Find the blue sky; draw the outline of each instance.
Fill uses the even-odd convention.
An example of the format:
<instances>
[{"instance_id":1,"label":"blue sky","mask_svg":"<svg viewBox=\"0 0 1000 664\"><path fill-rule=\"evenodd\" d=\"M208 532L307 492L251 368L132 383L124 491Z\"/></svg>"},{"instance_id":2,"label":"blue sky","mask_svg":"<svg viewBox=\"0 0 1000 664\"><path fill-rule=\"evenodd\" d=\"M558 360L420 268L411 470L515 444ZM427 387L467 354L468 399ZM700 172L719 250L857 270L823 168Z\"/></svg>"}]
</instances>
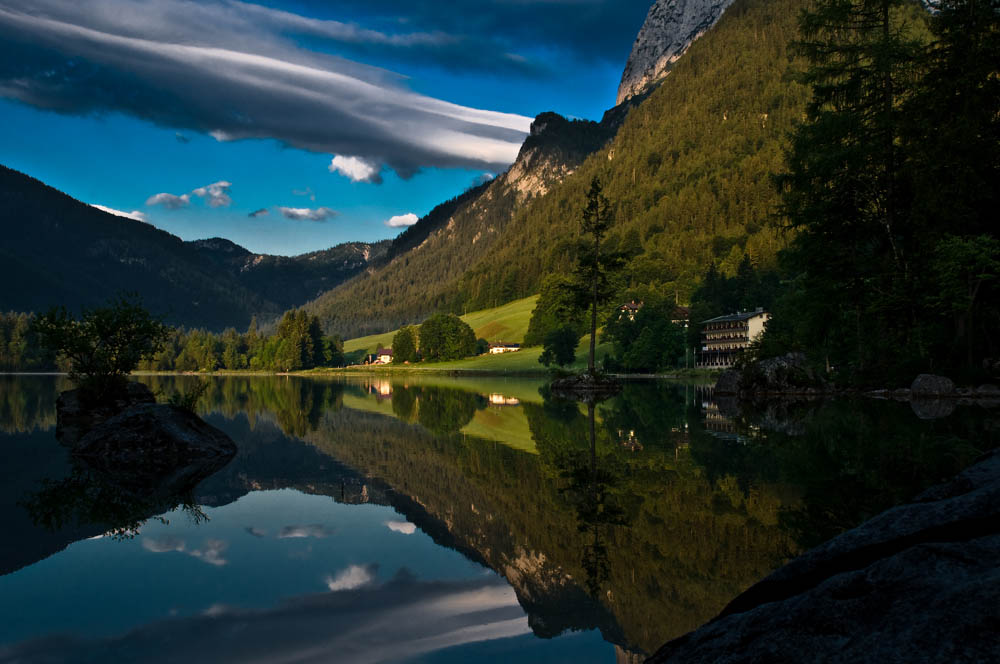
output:
<instances>
[{"instance_id":1,"label":"blue sky","mask_svg":"<svg viewBox=\"0 0 1000 664\"><path fill-rule=\"evenodd\" d=\"M128 213L189 240L221 235L257 252L297 254L352 240L374 240L395 236L401 228L486 175L500 172L512 161L533 116L550 109L567 116L597 119L614 101L620 75L651 0L489 0L342 2L337 0L255 3L232 0L0 0L0 163L29 174L85 202Z\"/></svg>"}]
</instances>

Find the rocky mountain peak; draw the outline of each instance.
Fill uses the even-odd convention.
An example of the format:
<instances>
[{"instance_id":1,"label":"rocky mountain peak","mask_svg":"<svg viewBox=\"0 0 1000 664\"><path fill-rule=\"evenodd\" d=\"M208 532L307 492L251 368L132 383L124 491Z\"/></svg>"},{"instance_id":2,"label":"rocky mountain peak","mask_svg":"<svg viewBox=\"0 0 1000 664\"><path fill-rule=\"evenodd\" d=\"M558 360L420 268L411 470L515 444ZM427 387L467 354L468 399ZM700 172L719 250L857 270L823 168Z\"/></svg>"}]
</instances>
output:
<instances>
[{"instance_id":1,"label":"rocky mountain peak","mask_svg":"<svg viewBox=\"0 0 1000 664\"><path fill-rule=\"evenodd\" d=\"M670 67L686 50L691 43L712 27L733 0L657 0L650 9L646 19L638 34L624 71L618 92L616 104L620 104L648 89L651 85L666 76Z\"/></svg>"}]
</instances>

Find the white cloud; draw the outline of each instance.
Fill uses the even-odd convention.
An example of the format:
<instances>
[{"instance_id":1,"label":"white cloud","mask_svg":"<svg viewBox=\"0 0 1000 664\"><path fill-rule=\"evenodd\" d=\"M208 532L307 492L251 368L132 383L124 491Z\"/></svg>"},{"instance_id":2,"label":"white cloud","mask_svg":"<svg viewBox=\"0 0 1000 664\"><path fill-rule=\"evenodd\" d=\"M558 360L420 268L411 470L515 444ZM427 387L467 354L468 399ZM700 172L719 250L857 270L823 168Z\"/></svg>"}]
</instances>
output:
<instances>
[{"instance_id":1,"label":"white cloud","mask_svg":"<svg viewBox=\"0 0 1000 664\"><path fill-rule=\"evenodd\" d=\"M185 549L185 542L183 539L169 535L165 535L160 537L150 538L144 538L142 542L143 548L151 552L157 553L170 552L183 552Z\"/></svg>"},{"instance_id":2,"label":"white cloud","mask_svg":"<svg viewBox=\"0 0 1000 664\"><path fill-rule=\"evenodd\" d=\"M93 207L107 213L143 222L147 222L147 218L144 212L136 210L129 212L123 211L97 204L89 204Z\"/></svg>"},{"instance_id":3,"label":"white cloud","mask_svg":"<svg viewBox=\"0 0 1000 664\"><path fill-rule=\"evenodd\" d=\"M415 524L405 521L388 521L384 524L392 531L408 535L416 533L416 528Z\"/></svg>"},{"instance_id":4,"label":"white cloud","mask_svg":"<svg viewBox=\"0 0 1000 664\"><path fill-rule=\"evenodd\" d=\"M385 222L384 222L386 226L394 228L401 227L407 227L417 223L418 219L417 215L413 213L408 213L406 214L393 216Z\"/></svg>"},{"instance_id":5,"label":"white cloud","mask_svg":"<svg viewBox=\"0 0 1000 664\"><path fill-rule=\"evenodd\" d=\"M228 190L233 184L227 181L220 181L205 186L194 189L191 193L194 195L205 198L210 207L227 207L232 203L232 199L228 194Z\"/></svg>"},{"instance_id":6,"label":"white cloud","mask_svg":"<svg viewBox=\"0 0 1000 664\"><path fill-rule=\"evenodd\" d=\"M330 155L351 155L368 166L359 173L356 164L346 170L374 182L384 165L406 178L425 167L466 167L501 170L514 160L532 121L526 116L467 107L426 96L405 88L405 77L384 69L329 55L328 49L309 50L287 32L322 34L350 42L358 40L378 49L380 42L396 42L399 36L356 29L351 25L317 21L234 2L195 3L183 0L150 0L137 4L95 0L69 3L62 0L4 0L0 15L5 57L0 60L0 95L37 107L72 114L120 112L181 131L207 133L219 140L273 139L292 147ZM431 33L406 37L412 43L448 42L447 36Z\"/></svg>"},{"instance_id":7,"label":"white cloud","mask_svg":"<svg viewBox=\"0 0 1000 664\"><path fill-rule=\"evenodd\" d=\"M211 208L228 207L233 202L228 192L233 183L224 180L196 188L190 192L179 196L168 193L159 193L149 197L146 201L146 206L162 205L167 209L177 209L189 206L192 196L202 197ZM256 216L255 212L250 216Z\"/></svg>"},{"instance_id":8,"label":"white cloud","mask_svg":"<svg viewBox=\"0 0 1000 664\"><path fill-rule=\"evenodd\" d=\"M296 525L283 527L277 537L281 539L290 538L306 538L310 537L319 538L324 538L333 535L335 531L331 528L318 524L313 524L309 525Z\"/></svg>"},{"instance_id":9,"label":"white cloud","mask_svg":"<svg viewBox=\"0 0 1000 664\"><path fill-rule=\"evenodd\" d=\"M321 222L334 217L340 213L328 207L321 207L313 209L305 208L277 207L278 211L286 218L294 220L303 220Z\"/></svg>"},{"instance_id":10,"label":"white cloud","mask_svg":"<svg viewBox=\"0 0 1000 664\"><path fill-rule=\"evenodd\" d=\"M339 591L356 589L371 583L374 579L374 575L371 568L357 565L352 565L341 572L335 577L327 576L324 581L330 591L334 592Z\"/></svg>"},{"instance_id":11,"label":"white cloud","mask_svg":"<svg viewBox=\"0 0 1000 664\"><path fill-rule=\"evenodd\" d=\"M269 216L269 211L265 208L261 208L249 213L248 217L254 218L264 216Z\"/></svg>"},{"instance_id":12,"label":"white cloud","mask_svg":"<svg viewBox=\"0 0 1000 664\"><path fill-rule=\"evenodd\" d=\"M188 206L190 202L190 194L184 194L180 196L168 193L158 193L148 198L145 203L147 206L162 205L167 209L177 209Z\"/></svg>"},{"instance_id":13,"label":"white cloud","mask_svg":"<svg viewBox=\"0 0 1000 664\"><path fill-rule=\"evenodd\" d=\"M337 172L347 177L354 182L366 182L380 184L382 180L379 167L373 162L360 157L335 155L327 169L331 172Z\"/></svg>"},{"instance_id":14,"label":"white cloud","mask_svg":"<svg viewBox=\"0 0 1000 664\"><path fill-rule=\"evenodd\" d=\"M228 547L228 542L216 539L206 539L202 548L190 551L190 555L214 566L224 566L229 562L221 556Z\"/></svg>"}]
</instances>

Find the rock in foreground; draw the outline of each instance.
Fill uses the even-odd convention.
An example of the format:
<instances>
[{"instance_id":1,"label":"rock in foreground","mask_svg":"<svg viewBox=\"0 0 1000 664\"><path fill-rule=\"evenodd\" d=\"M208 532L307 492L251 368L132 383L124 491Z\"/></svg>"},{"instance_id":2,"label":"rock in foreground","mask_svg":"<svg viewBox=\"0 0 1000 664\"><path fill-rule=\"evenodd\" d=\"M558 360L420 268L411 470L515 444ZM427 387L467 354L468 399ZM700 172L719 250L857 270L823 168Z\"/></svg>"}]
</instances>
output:
<instances>
[{"instance_id":1,"label":"rock in foreground","mask_svg":"<svg viewBox=\"0 0 1000 664\"><path fill-rule=\"evenodd\" d=\"M647 661L655 663L744 662L993 662L1000 652L1000 482L1000 451L994 451L947 484L932 488L911 503L895 507L794 560L737 597L716 619L699 629L668 643Z\"/></svg>"},{"instance_id":2,"label":"rock in foreground","mask_svg":"<svg viewBox=\"0 0 1000 664\"><path fill-rule=\"evenodd\" d=\"M143 491L154 488L169 492L186 485L196 478L205 477L224 465L235 455L237 447L230 438L189 411L168 404L157 404L150 390L139 383L129 383L121 398L92 407L82 404L78 390L64 392L59 399L57 408L57 435L63 444L71 447L72 454L123 487Z\"/></svg>"},{"instance_id":3,"label":"rock in foreground","mask_svg":"<svg viewBox=\"0 0 1000 664\"><path fill-rule=\"evenodd\" d=\"M135 382L128 382L121 394L114 398L98 404L87 404L80 389L69 390L61 393L57 400L57 439L64 445L73 447L83 435L108 419L135 405L156 403L155 396L146 385Z\"/></svg>"},{"instance_id":4,"label":"rock in foreground","mask_svg":"<svg viewBox=\"0 0 1000 664\"><path fill-rule=\"evenodd\" d=\"M193 472L207 462L218 460L227 460L236 453L236 445L230 438L189 411L167 404L140 404L127 409L97 426L80 438L74 449L74 454L85 459L91 466L108 473L136 473L140 476L161 477L191 468Z\"/></svg>"}]
</instances>

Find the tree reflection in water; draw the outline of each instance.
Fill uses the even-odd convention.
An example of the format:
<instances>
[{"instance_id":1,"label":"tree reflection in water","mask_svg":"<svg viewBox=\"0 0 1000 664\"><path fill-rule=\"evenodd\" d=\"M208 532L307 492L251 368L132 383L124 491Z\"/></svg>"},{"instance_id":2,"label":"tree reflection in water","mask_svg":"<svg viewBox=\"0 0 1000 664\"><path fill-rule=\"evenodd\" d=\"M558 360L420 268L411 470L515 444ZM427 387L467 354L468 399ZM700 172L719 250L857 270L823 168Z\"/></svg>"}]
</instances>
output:
<instances>
[{"instance_id":1,"label":"tree reflection in water","mask_svg":"<svg viewBox=\"0 0 1000 664\"><path fill-rule=\"evenodd\" d=\"M154 519L167 523L161 515L180 506L194 524L199 524L209 519L194 498L194 489L197 484L220 468L222 464L207 465L188 475L179 483L169 481L143 488L137 488L131 478L117 477L92 468L82 461L75 461L71 474L59 480L43 479L41 489L26 496L20 502L36 525L54 532L65 530L97 527L106 535L118 539L131 539L146 521Z\"/></svg>"},{"instance_id":2,"label":"tree reflection in water","mask_svg":"<svg viewBox=\"0 0 1000 664\"><path fill-rule=\"evenodd\" d=\"M563 436L547 436L545 450L540 446L542 456L562 482L558 492L575 514L582 544L581 565L586 575L586 587L591 596L597 597L602 586L609 578L608 538L611 527L630 525L629 513L638 509L641 497L623 494L622 479L627 469L612 446L605 444L598 450L595 402L588 402L586 418L581 414L576 404L571 402L560 402L554 397L546 400L546 410L557 418L564 420L565 427L550 429L549 433L565 432Z\"/></svg>"}]
</instances>

